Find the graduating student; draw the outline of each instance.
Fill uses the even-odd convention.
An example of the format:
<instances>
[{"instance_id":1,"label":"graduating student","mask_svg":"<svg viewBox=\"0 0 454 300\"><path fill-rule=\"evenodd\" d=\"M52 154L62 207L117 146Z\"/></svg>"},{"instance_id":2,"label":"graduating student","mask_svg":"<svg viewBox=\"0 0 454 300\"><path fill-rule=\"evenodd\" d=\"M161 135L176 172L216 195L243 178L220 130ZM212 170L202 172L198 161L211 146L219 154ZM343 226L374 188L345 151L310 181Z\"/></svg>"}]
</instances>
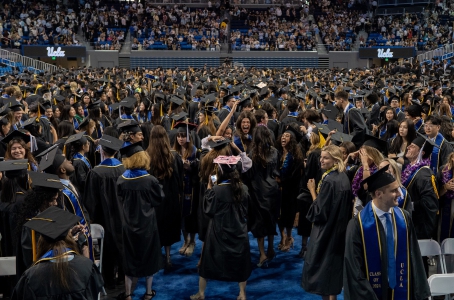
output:
<instances>
[{"instance_id":1,"label":"graduating student","mask_svg":"<svg viewBox=\"0 0 454 300\"><path fill-rule=\"evenodd\" d=\"M132 300L132 295L131 291L133 278L142 277L146 277L146 293L143 298L145 300L151 299L156 295L156 291L152 290L153 275L161 269L162 262L161 255L161 248L156 216L155 207L159 206L164 198L164 194L158 180L147 172L150 166L150 158L141 146L141 143L135 143L120 149L122 157L123 164L126 170L117 180L117 185L118 195L121 197L123 205L122 214L122 234L124 246L123 249L123 264L125 275L125 292L120 295L118 299Z\"/></svg>"},{"instance_id":2,"label":"graduating student","mask_svg":"<svg viewBox=\"0 0 454 300\"><path fill-rule=\"evenodd\" d=\"M349 300L363 299L380 300L422 300L431 295L425 274L415 229L409 213L398 207L399 185L393 176L386 172L388 167L384 167L366 179L363 184L367 183L368 190L371 194L372 199L359 214L356 218L350 220L347 229L343 282L344 290L344 299Z\"/></svg>"},{"instance_id":3,"label":"graduating student","mask_svg":"<svg viewBox=\"0 0 454 300\"><path fill-rule=\"evenodd\" d=\"M427 136L437 147L434 147L430 156L430 167L432 171L436 176L440 167L444 165L448 162L448 158L450 154L453 150L451 145L443 136L440 132L442 121L440 117L433 115L431 115L426 118L424 125L424 129Z\"/></svg>"},{"instance_id":4,"label":"graduating student","mask_svg":"<svg viewBox=\"0 0 454 300\"><path fill-rule=\"evenodd\" d=\"M240 182L239 173L241 167L237 165L241 158L232 156L220 156L213 161L217 166L216 183L209 181L203 200L203 211L211 218L202 253L200 268L199 287L198 293L191 296L191 300L200 300L205 299L205 291L208 279L233 282L239 282L240 292L236 300L246 300L246 281L251 273L251 267L250 248L247 225L248 205L250 201L247 187Z\"/></svg>"},{"instance_id":5,"label":"graduating student","mask_svg":"<svg viewBox=\"0 0 454 300\"><path fill-rule=\"evenodd\" d=\"M50 207L37 216L32 218L24 226L40 234L37 244L37 256L40 258L22 275L13 292L12 299L18 300L41 299L54 299L58 298L73 299L97 299L99 293L103 285L103 281L98 269L92 261L80 255L75 240L80 231L80 227L76 225L81 218L57 207Z\"/></svg>"},{"instance_id":6,"label":"graduating student","mask_svg":"<svg viewBox=\"0 0 454 300\"><path fill-rule=\"evenodd\" d=\"M80 133L70 136L65 143L67 150L68 154L67 158L70 159L74 168L74 172L70 178L72 183L79 192L80 192L81 196L84 195L84 190L87 179L88 172L92 169L92 166L87 158L85 154L89 152L90 148L90 143L81 131Z\"/></svg>"},{"instance_id":7,"label":"graduating student","mask_svg":"<svg viewBox=\"0 0 454 300\"><path fill-rule=\"evenodd\" d=\"M324 300L334 299L342 290L342 276L346 228L351 216L353 199L350 182L345 172L345 167L340 149L334 145L330 145L322 149L320 157L321 169L325 171L320 181L316 184L314 179L309 179L307 185L312 197L313 202L306 217L313 225L305 259L302 278L302 286L307 292L321 295Z\"/></svg>"},{"instance_id":8,"label":"graduating student","mask_svg":"<svg viewBox=\"0 0 454 300\"><path fill-rule=\"evenodd\" d=\"M104 243L103 269L102 270L104 279L106 286L110 287L115 286L115 266L119 266L119 274L118 278L121 278L122 270L122 263L121 258L122 252L122 226L121 222L122 212L122 205L117 194L117 179L124 173L125 169L121 162L115 158L117 151L119 151L123 144L121 140L105 134L98 140L101 147L101 156L104 158L100 164L89 171L86 178L83 199L83 203L87 210L92 223L101 224L105 230Z\"/></svg>"},{"instance_id":9,"label":"graduating student","mask_svg":"<svg viewBox=\"0 0 454 300\"><path fill-rule=\"evenodd\" d=\"M120 137L119 139L124 141L123 147L125 147L131 144L142 142L144 138L143 133L138 123L134 120L125 120L118 124L118 128L121 133Z\"/></svg>"},{"instance_id":10,"label":"graduating student","mask_svg":"<svg viewBox=\"0 0 454 300\"><path fill-rule=\"evenodd\" d=\"M151 131L149 147L146 150L150 158L150 169L149 173L158 179L159 183L162 187L165 197L159 206L155 208L158 228L160 241L160 245L165 247L166 258L165 263L165 268L169 270L172 266L170 254L170 248L172 244L180 241L181 233L181 205L184 198L183 161L178 153L171 150L169 140L165 129L159 125L155 125ZM195 244L194 240L190 241ZM185 245L186 243L186 235L185 237Z\"/></svg>"}]
</instances>

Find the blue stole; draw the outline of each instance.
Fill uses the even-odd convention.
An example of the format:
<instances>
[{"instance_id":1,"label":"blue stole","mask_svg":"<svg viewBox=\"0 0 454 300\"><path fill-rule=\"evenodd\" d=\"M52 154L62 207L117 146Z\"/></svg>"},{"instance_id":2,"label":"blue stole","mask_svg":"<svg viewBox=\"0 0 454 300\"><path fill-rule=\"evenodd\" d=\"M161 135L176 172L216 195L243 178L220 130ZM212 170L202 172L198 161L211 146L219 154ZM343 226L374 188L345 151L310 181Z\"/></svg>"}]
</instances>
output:
<instances>
[{"instance_id":1,"label":"blue stole","mask_svg":"<svg viewBox=\"0 0 454 300\"><path fill-rule=\"evenodd\" d=\"M75 129L78 130L79 128L79 124L77 120L75 119L77 118L73 118L73 124Z\"/></svg>"},{"instance_id":2,"label":"blue stole","mask_svg":"<svg viewBox=\"0 0 454 300\"><path fill-rule=\"evenodd\" d=\"M233 136L233 141L236 146L243 152L245 152L245 148L240 136L236 135ZM247 138L249 140L253 139L252 138L248 133Z\"/></svg>"},{"instance_id":3,"label":"blue stole","mask_svg":"<svg viewBox=\"0 0 454 300\"><path fill-rule=\"evenodd\" d=\"M199 101L200 103L200 98L198 98L194 97L192 100L192 102L198 103Z\"/></svg>"},{"instance_id":4,"label":"blue stole","mask_svg":"<svg viewBox=\"0 0 454 300\"><path fill-rule=\"evenodd\" d=\"M123 164L118 160L114 158L106 158L108 159L104 159L99 165L99 166L114 167L121 165Z\"/></svg>"},{"instance_id":5,"label":"blue stole","mask_svg":"<svg viewBox=\"0 0 454 300\"><path fill-rule=\"evenodd\" d=\"M385 126L381 129L380 130L379 137L381 138L385 135L387 131L386 126Z\"/></svg>"},{"instance_id":6,"label":"blue stole","mask_svg":"<svg viewBox=\"0 0 454 300\"><path fill-rule=\"evenodd\" d=\"M423 168L430 168L426 166L424 166L416 170L410 175L406 181L407 182L402 182L402 185L407 189L409 185L410 185L414 178L417 173Z\"/></svg>"},{"instance_id":7,"label":"blue stole","mask_svg":"<svg viewBox=\"0 0 454 300\"><path fill-rule=\"evenodd\" d=\"M81 204L80 205L79 200L75 194L75 192L71 190L71 188L63 183L64 186L63 193L69 200L72 206L72 210L74 214L82 218L79 223L85 226L82 232L86 237L88 242L90 258L93 262L94 260L94 255L93 248L92 239L86 218L85 218Z\"/></svg>"},{"instance_id":8,"label":"blue stole","mask_svg":"<svg viewBox=\"0 0 454 300\"><path fill-rule=\"evenodd\" d=\"M142 169L127 169L122 175L123 178L126 179L133 179L140 178L145 176L149 176L149 174L146 170Z\"/></svg>"},{"instance_id":9,"label":"blue stole","mask_svg":"<svg viewBox=\"0 0 454 300\"><path fill-rule=\"evenodd\" d=\"M325 119L322 123L323 125L327 125L329 123L328 118L326 121Z\"/></svg>"},{"instance_id":10,"label":"blue stole","mask_svg":"<svg viewBox=\"0 0 454 300\"><path fill-rule=\"evenodd\" d=\"M404 111L399 108L396 108L396 115L397 115L402 111Z\"/></svg>"},{"instance_id":11,"label":"blue stole","mask_svg":"<svg viewBox=\"0 0 454 300\"><path fill-rule=\"evenodd\" d=\"M127 141L126 140L123 144L122 148L126 147L127 146L131 145L131 142Z\"/></svg>"},{"instance_id":12,"label":"blue stole","mask_svg":"<svg viewBox=\"0 0 454 300\"><path fill-rule=\"evenodd\" d=\"M133 115L129 115L123 114L119 117L122 119L135 119L131 116Z\"/></svg>"},{"instance_id":13,"label":"blue stole","mask_svg":"<svg viewBox=\"0 0 454 300\"><path fill-rule=\"evenodd\" d=\"M73 157L73 159L78 159L83 161L90 170L92 168L89 162L86 157L80 154L81 153L76 153Z\"/></svg>"},{"instance_id":14,"label":"blue stole","mask_svg":"<svg viewBox=\"0 0 454 300\"><path fill-rule=\"evenodd\" d=\"M47 252L32 265L35 265L44 261L50 261L55 259L59 256L62 256L67 254L71 254L76 255L76 252L68 248L65 248L65 252L58 255L57 256L54 250L50 250Z\"/></svg>"},{"instance_id":15,"label":"blue stole","mask_svg":"<svg viewBox=\"0 0 454 300\"><path fill-rule=\"evenodd\" d=\"M227 105L226 104L223 108L229 111L230 112L231 112L231 108Z\"/></svg>"},{"instance_id":16,"label":"blue stole","mask_svg":"<svg viewBox=\"0 0 454 300\"><path fill-rule=\"evenodd\" d=\"M297 117L298 116L298 112L289 112L288 117Z\"/></svg>"},{"instance_id":17,"label":"blue stole","mask_svg":"<svg viewBox=\"0 0 454 300\"><path fill-rule=\"evenodd\" d=\"M365 260L367 278L372 288L379 299L382 299L382 280L388 280L388 278L382 278L381 265L381 252L386 250L386 246L381 244L379 226L380 221L377 216L370 201L363 210L359 213L358 218L361 230ZM409 299L410 285L410 266L409 243L409 238L407 228L407 221L404 214L401 209L397 207L392 207L392 215L394 227L393 229L395 242L396 268L396 286L393 292L393 299L398 300L404 300Z\"/></svg>"},{"instance_id":18,"label":"blue stole","mask_svg":"<svg viewBox=\"0 0 454 300\"><path fill-rule=\"evenodd\" d=\"M398 207L404 209L406 204L407 199L407 195L408 195L407 191L404 187L400 187L400 191L402 192L402 196L399 196L398 199Z\"/></svg>"},{"instance_id":19,"label":"blue stole","mask_svg":"<svg viewBox=\"0 0 454 300\"><path fill-rule=\"evenodd\" d=\"M419 121L415 123L415 130L418 131L420 129L423 124L423 120L421 118Z\"/></svg>"},{"instance_id":20,"label":"blue stole","mask_svg":"<svg viewBox=\"0 0 454 300\"><path fill-rule=\"evenodd\" d=\"M439 132L435 139L435 144L440 147L433 147L433 148L430 161L430 167L436 177L438 171L438 167L439 157L441 146L444 142L444 138L442 134L440 133Z\"/></svg>"},{"instance_id":21,"label":"blue stole","mask_svg":"<svg viewBox=\"0 0 454 300\"><path fill-rule=\"evenodd\" d=\"M84 117L87 117L88 115L88 109L87 108L83 108L84 113Z\"/></svg>"},{"instance_id":22,"label":"blue stole","mask_svg":"<svg viewBox=\"0 0 454 300\"><path fill-rule=\"evenodd\" d=\"M152 114L150 110L149 112L148 110L147 115L146 117L142 117L139 113L137 116L138 119L140 123L144 123L150 120L151 120L152 116Z\"/></svg>"},{"instance_id":23,"label":"blue stole","mask_svg":"<svg viewBox=\"0 0 454 300\"><path fill-rule=\"evenodd\" d=\"M345 113L344 118L344 122L343 126L344 132L345 134L349 134L350 133L349 130L349 119L348 114L350 109L354 108L354 107L350 102Z\"/></svg>"}]
</instances>

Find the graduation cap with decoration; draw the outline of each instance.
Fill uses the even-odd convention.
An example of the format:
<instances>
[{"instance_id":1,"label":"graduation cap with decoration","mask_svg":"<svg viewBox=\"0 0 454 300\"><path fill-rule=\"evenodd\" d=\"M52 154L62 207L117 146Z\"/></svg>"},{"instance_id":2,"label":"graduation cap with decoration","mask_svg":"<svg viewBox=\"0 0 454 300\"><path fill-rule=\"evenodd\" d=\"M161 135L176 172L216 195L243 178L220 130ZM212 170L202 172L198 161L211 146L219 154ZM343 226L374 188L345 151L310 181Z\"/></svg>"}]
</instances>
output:
<instances>
[{"instance_id":1,"label":"graduation cap with decoration","mask_svg":"<svg viewBox=\"0 0 454 300\"><path fill-rule=\"evenodd\" d=\"M227 174L235 171L236 170L240 170L239 164L241 160L240 156L217 156L212 162L218 165L218 170L223 174Z\"/></svg>"},{"instance_id":2,"label":"graduation cap with decoration","mask_svg":"<svg viewBox=\"0 0 454 300\"><path fill-rule=\"evenodd\" d=\"M28 161L27 159L23 159L21 160L9 160L0 162L0 170L1 172L5 172L5 176L8 178L19 177L25 175L27 171L29 164L28 166Z\"/></svg>"},{"instance_id":3,"label":"graduation cap with decoration","mask_svg":"<svg viewBox=\"0 0 454 300\"><path fill-rule=\"evenodd\" d=\"M107 149L105 148L115 151L117 151L121 149L124 143L124 142L120 140L117 138L104 134L103 134L101 138L98 140L98 144L104 149Z\"/></svg>"},{"instance_id":4,"label":"graduation cap with decoration","mask_svg":"<svg viewBox=\"0 0 454 300\"><path fill-rule=\"evenodd\" d=\"M32 171L28 171L28 173L33 188L42 188L59 189L63 189L64 187L60 180L58 176L53 174L36 172Z\"/></svg>"}]
</instances>

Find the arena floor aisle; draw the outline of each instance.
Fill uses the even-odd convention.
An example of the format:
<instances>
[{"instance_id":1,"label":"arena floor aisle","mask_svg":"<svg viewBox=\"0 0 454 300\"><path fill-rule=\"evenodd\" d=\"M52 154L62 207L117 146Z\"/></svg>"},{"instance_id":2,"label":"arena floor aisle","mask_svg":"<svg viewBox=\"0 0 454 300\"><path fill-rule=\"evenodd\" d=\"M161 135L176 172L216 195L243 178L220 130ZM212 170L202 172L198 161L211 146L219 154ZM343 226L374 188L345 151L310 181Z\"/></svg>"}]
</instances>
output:
<instances>
[{"instance_id":1,"label":"arena floor aisle","mask_svg":"<svg viewBox=\"0 0 454 300\"><path fill-rule=\"evenodd\" d=\"M248 300L277 299L296 299L321 300L320 296L307 293L300 286L301 281L303 261L298 256L301 246L301 237L296 235L296 230L294 230L293 235L295 239L295 247L286 253L281 252L277 250L279 239L275 239L275 247L277 256L268 266L268 268L260 269L256 267L259 257L259 253L256 239L249 233L253 266L253 270L248 282L246 290ZM178 250L181 246L182 242L173 245L171 249L173 268L172 272L165 272L162 270L154 276L153 284L153 288L158 293L154 299L159 300L189 299L189 296L195 294L198 289L198 275L196 266L200 255L201 247L201 242L197 241L196 247L192 257L186 257L179 255ZM222 282L216 281L208 281L207 289L205 295L207 300L212 299L227 300L236 299L239 292L239 288L237 283ZM134 300L140 300L145 292L145 279L140 279L137 284L134 293ZM339 294L338 299L343 300L343 296Z\"/></svg>"}]
</instances>

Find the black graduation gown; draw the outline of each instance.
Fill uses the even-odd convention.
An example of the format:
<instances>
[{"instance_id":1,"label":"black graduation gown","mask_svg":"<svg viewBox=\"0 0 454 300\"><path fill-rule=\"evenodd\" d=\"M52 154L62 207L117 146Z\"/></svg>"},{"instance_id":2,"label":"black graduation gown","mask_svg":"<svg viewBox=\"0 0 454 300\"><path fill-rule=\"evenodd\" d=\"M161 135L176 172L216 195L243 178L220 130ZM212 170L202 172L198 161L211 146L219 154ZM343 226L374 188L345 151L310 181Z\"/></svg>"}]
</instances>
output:
<instances>
[{"instance_id":1,"label":"black graduation gown","mask_svg":"<svg viewBox=\"0 0 454 300\"><path fill-rule=\"evenodd\" d=\"M101 159L100 160L100 155L99 151L96 151L97 147L94 140L91 136L87 135L84 135L84 137L86 137L90 144L89 150L85 155L92 166L95 166L99 164Z\"/></svg>"},{"instance_id":2,"label":"black graduation gown","mask_svg":"<svg viewBox=\"0 0 454 300\"><path fill-rule=\"evenodd\" d=\"M124 245L123 254L123 265L125 274L134 277L141 277L152 276L161 269L162 262L161 253L161 248L155 210L155 207L159 206L163 200L164 195L157 179L150 175L130 179L120 176L117 181L118 195L122 198L123 206L122 212L123 216L122 236Z\"/></svg>"},{"instance_id":3,"label":"black graduation gown","mask_svg":"<svg viewBox=\"0 0 454 300\"><path fill-rule=\"evenodd\" d=\"M198 104L199 106L199 102L195 102L191 100L189 103L188 108L188 117L191 123L196 123L198 120L197 115L198 110L199 112Z\"/></svg>"},{"instance_id":4,"label":"black graduation gown","mask_svg":"<svg viewBox=\"0 0 454 300\"><path fill-rule=\"evenodd\" d=\"M162 187L165 196L159 206L155 208L160 241L160 246L170 246L180 240L181 232L181 209L180 205L183 198L183 162L177 153L173 151L174 160L172 168L174 169L170 178L160 179L159 183ZM151 166L149 173L153 174L153 166Z\"/></svg>"},{"instance_id":5,"label":"black graduation gown","mask_svg":"<svg viewBox=\"0 0 454 300\"><path fill-rule=\"evenodd\" d=\"M414 222L415 231L418 239L429 239L435 236L435 232L437 225L438 201L438 194L435 193L432 180L433 172L427 167L423 167L418 171L413 180L406 188L413 202L414 210L412 215Z\"/></svg>"},{"instance_id":6,"label":"black graduation gown","mask_svg":"<svg viewBox=\"0 0 454 300\"><path fill-rule=\"evenodd\" d=\"M286 228L293 228L294 220L296 215L297 209L297 198L299 193L299 189L300 179L304 171L304 164L297 164L294 160L290 165L285 173L280 172L282 169L278 171L280 175L281 197L280 216L278 222L279 226ZM278 163L278 168L281 167L282 161L281 159L279 165ZM279 153L279 157L282 157L282 153Z\"/></svg>"},{"instance_id":7,"label":"black graduation gown","mask_svg":"<svg viewBox=\"0 0 454 300\"><path fill-rule=\"evenodd\" d=\"M69 291L63 289L51 283L49 279L55 271L53 269L53 262L47 261L42 262L32 267L25 272L20 279L15 288L11 299L17 300L28 299L26 300L43 299L72 299L76 300L83 299L97 299L98 295L103 285L103 281L98 269L91 260L80 255L75 255L73 259L68 262L69 271L68 272L70 287Z\"/></svg>"},{"instance_id":8,"label":"black graduation gown","mask_svg":"<svg viewBox=\"0 0 454 300\"><path fill-rule=\"evenodd\" d=\"M268 120L267 126L273 133L276 140L279 136L279 122L276 120Z\"/></svg>"},{"instance_id":9,"label":"black graduation gown","mask_svg":"<svg viewBox=\"0 0 454 300\"><path fill-rule=\"evenodd\" d=\"M224 185L215 185L213 188L206 191L203 201L203 210L211 218L205 239L205 243L203 248L199 272L200 276L206 279L211 279L223 281L242 282L247 280L251 273L251 266L250 247L248 235L247 224L248 204L250 201L247 187L243 184L244 195L241 203L235 203L232 190L229 184Z\"/></svg>"},{"instance_id":10,"label":"black graduation gown","mask_svg":"<svg viewBox=\"0 0 454 300\"><path fill-rule=\"evenodd\" d=\"M297 208L299 213L298 224L298 235L305 237L309 237L311 233L312 224L306 217L307 214L313 202L312 197L307 187L307 183L309 179L315 179L316 185L320 181L323 172L320 166L320 161L321 149L316 149L311 152L307 158L304 177L301 178L301 187L300 194L297 199Z\"/></svg>"},{"instance_id":11,"label":"black graduation gown","mask_svg":"<svg viewBox=\"0 0 454 300\"><path fill-rule=\"evenodd\" d=\"M344 297L345 300L367 299L373 300L391 300L388 296L387 251L381 251L382 281L383 297L379 299L373 290L367 278L362 237L358 217L350 220L347 228L343 277ZM410 289L410 300L420 300L425 299L430 296L430 292L426 276L414 226L410 215L407 211L403 210L408 224L410 252L410 272L411 276ZM382 224L378 221L378 226L380 233L380 244L386 246L386 235Z\"/></svg>"},{"instance_id":12,"label":"black graduation gown","mask_svg":"<svg viewBox=\"0 0 454 300\"><path fill-rule=\"evenodd\" d=\"M50 122L47 118L48 117L41 117L40 120L43 127L42 130L42 137L44 141L51 145L52 145L54 140L53 139L54 137L50 129L51 129L52 124Z\"/></svg>"},{"instance_id":13,"label":"black graduation gown","mask_svg":"<svg viewBox=\"0 0 454 300\"><path fill-rule=\"evenodd\" d=\"M278 136L284 133L284 132L288 125L291 125L289 124L298 122L296 116L286 116L286 117L282 119L281 123L279 125L279 129Z\"/></svg>"},{"instance_id":14,"label":"black graduation gown","mask_svg":"<svg viewBox=\"0 0 454 300\"><path fill-rule=\"evenodd\" d=\"M279 215L280 192L279 185L276 180L275 170L279 162L278 151L273 147L271 154L268 158L265 166L258 162L252 164L252 166L244 175L245 179L244 182L248 187L251 200L249 204L249 209L248 228L256 238L260 238L277 234L276 229L276 221ZM248 156L252 159L251 155Z\"/></svg>"},{"instance_id":15,"label":"black graduation gown","mask_svg":"<svg viewBox=\"0 0 454 300\"><path fill-rule=\"evenodd\" d=\"M351 185L346 174L342 172L332 171L323 181L319 193L316 199L312 204L306 217L313 225L308 245L303 269L302 282L302 286L307 292L322 295L336 295L341 293L342 289L342 275L344 255L346 228L351 217L352 207L352 198Z\"/></svg>"},{"instance_id":16,"label":"black graduation gown","mask_svg":"<svg viewBox=\"0 0 454 300\"><path fill-rule=\"evenodd\" d=\"M83 204L90 216L91 222L102 225L105 231L104 248L104 261L103 274L109 264L114 265L113 260L121 264L121 256L123 252L122 231L122 205L117 194L117 181L119 176L125 172L124 165L120 164L116 166L100 165L95 167L89 172L85 184L83 199Z\"/></svg>"},{"instance_id":17,"label":"black graduation gown","mask_svg":"<svg viewBox=\"0 0 454 300\"><path fill-rule=\"evenodd\" d=\"M448 140L445 139L444 138L440 148L439 149L438 161L437 168L434 173L437 173L439 168L449 162L448 161L449 156L453 151L451 144L449 144Z\"/></svg>"},{"instance_id":18,"label":"black graduation gown","mask_svg":"<svg viewBox=\"0 0 454 300\"><path fill-rule=\"evenodd\" d=\"M78 159L72 159L72 163L74 167L75 171L74 172L70 177L71 182L77 189L80 193L81 196L84 195L85 183L86 182L87 176L90 170L88 166L82 160Z\"/></svg>"},{"instance_id":19,"label":"black graduation gown","mask_svg":"<svg viewBox=\"0 0 454 300\"><path fill-rule=\"evenodd\" d=\"M17 236L17 228L18 216L21 210L22 205L24 202L25 195L21 192L16 192L16 198L14 203L4 202L0 202L0 233L2 237L0 247L1 245L0 252L1 256L5 257L10 256L16 256L18 244L16 236Z\"/></svg>"}]
</instances>

